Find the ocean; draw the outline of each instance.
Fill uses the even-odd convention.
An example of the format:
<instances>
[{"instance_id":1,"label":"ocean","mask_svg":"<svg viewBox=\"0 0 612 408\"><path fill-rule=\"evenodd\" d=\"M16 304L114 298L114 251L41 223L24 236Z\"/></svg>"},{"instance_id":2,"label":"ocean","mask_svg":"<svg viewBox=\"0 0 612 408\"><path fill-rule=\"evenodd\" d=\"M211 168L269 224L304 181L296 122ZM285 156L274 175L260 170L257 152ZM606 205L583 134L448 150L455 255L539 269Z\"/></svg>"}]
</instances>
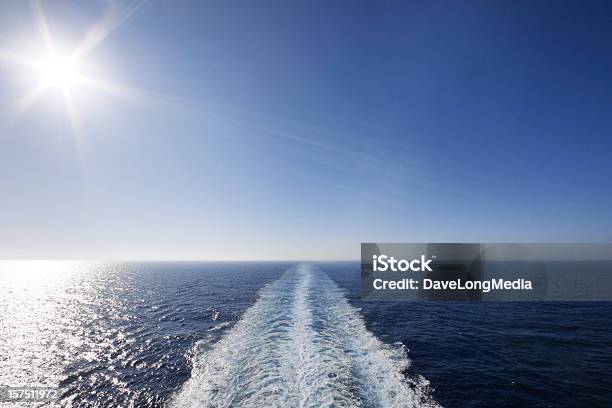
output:
<instances>
[{"instance_id":1,"label":"ocean","mask_svg":"<svg viewBox=\"0 0 612 408\"><path fill-rule=\"evenodd\" d=\"M121 407L498 407L609 407L612 403L612 302L361 302L359 262L336 262L297 264L289 262L158 262L108 263L45 261L0 261L0 387L59 387L58 400L26 403L0 402L0 406Z\"/></svg>"}]
</instances>

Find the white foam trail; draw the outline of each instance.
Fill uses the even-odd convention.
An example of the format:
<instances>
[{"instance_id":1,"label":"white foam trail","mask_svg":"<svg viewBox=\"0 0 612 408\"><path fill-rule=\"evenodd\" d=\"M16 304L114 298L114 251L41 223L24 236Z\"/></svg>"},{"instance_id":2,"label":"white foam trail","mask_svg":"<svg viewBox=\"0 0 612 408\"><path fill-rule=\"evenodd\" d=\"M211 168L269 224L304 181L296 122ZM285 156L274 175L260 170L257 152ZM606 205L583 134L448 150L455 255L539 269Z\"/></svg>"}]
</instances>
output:
<instances>
[{"instance_id":1,"label":"white foam trail","mask_svg":"<svg viewBox=\"0 0 612 408\"><path fill-rule=\"evenodd\" d=\"M232 324L232 322L223 322L207 330L208 332L217 331L222 329Z\"/></svg>"},{"instance_id":2,"label":"white foam trail","mask_svg":"<svg viewBox=\"0 0 612 408\"><path fill-rule=\"evenodd\" d=\"M402 345L392 347L383 343L367 330L358 311L350 305L343 292L325 273L314 267L302 265L286 271L282 277L262 289L258 300L220 341L196 356L192 376L168 404L173 407L370 407L439 407L428 394L428 383L423 377L406 377L403 373L410 364Z\"/></svg>"}]
</instances>

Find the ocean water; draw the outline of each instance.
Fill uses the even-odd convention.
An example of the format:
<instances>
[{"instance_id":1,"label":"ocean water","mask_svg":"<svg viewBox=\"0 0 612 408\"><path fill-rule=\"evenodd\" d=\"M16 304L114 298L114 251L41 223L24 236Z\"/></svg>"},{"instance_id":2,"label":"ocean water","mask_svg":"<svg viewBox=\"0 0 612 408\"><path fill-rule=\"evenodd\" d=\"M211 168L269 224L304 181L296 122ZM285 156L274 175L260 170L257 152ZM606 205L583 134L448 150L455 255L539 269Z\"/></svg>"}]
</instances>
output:
<instances>
[{"instance_id":1,"label":"ocean water","mask_svg":"<svg viewBox=\"0 0 612 408\"><path fill-rule=\"evenodd\" d=\"M0 402L0 406L117 407L413 407L609 407L612 402L612 302L551 303L362 302L359 298L359 263L327 263L300 265L289 263L212 263L178 262L105 264L51 261L1 262L0 270L0 386L48 386L61 388L59 400L43 403L18 403Z\"/></svg>"}]
</instances>

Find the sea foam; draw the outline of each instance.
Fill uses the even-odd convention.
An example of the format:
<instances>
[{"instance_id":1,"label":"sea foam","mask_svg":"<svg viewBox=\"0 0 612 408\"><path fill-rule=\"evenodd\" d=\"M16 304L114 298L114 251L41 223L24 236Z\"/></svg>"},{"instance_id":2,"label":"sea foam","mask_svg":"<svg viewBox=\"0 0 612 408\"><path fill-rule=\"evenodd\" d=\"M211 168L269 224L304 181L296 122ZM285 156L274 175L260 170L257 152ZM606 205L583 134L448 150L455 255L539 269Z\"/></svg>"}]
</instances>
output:
<instances>
[{"instance_id":1,"label":"sea foam","mask_svg":"<svg viewBox=\"0 0 612 408\"><path fill-rule=\"evenodd\" d=\"M226 334L220 341L196 354L191 377L170 401L170 407L408 407L438 407L429 394L429 383L422 376L405 375L410 363L403 345L390 346L380 341L366 328L359 311L350 305L342 290L321 270L312 266L300 265L286 271L278 280L262 288L258 300Z\"/></svg>"}]
</instances>

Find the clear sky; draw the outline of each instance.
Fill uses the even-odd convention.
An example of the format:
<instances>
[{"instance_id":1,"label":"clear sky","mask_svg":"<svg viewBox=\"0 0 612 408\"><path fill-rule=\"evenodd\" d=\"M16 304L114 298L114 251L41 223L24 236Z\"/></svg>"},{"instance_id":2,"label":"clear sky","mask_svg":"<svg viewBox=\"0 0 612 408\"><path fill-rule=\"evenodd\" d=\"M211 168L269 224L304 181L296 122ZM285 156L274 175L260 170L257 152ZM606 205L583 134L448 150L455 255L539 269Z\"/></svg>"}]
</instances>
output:
<instances>
[{"instance_id":1,"label":"clear sky","mask_svg":"<svg viewBox=\"0 0 612 408\"><path fill-rule=\"evenodd\" d=\"M57 0L30 4L20 0L0 1L0 258L226 259L358 259L360 242L612 241L612 2L546 1L407 1L389 2L329 1L218 1L78 2ZM49 66L41 22L60 57L79 49L78 81ZM36 93L41 80L48 86Z\"/></svg>"}]
</instances>

